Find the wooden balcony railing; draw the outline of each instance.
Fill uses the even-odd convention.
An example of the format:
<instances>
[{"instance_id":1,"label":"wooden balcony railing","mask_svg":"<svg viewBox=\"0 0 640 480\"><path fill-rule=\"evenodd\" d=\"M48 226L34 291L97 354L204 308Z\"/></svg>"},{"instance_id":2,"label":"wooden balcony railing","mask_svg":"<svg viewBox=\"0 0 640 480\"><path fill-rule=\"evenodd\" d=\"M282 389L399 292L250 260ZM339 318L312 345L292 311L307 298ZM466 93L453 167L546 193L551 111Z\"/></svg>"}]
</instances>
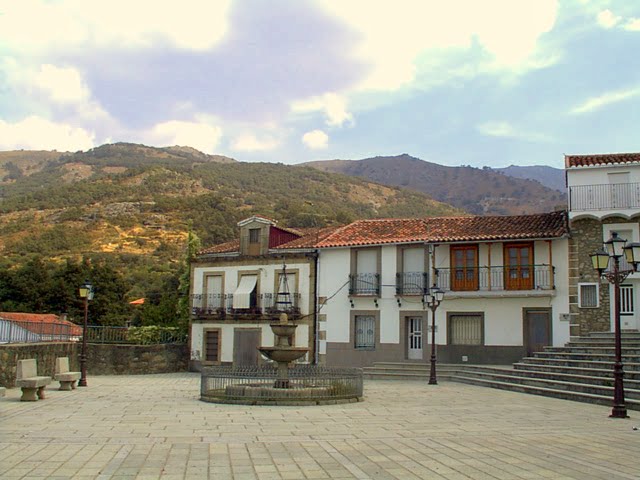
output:
<instances>
[{"instance_id":1,"label":"wooden balcony railing","mask_svg":"<svg viewBox=\"0 0 640 480\"><path fill-rule=\"evenodd\" d=\"M626 209L640 208L640 183L623 183L621 184L602 184L578 186L569 187L569 207L570 211L586 211L603 210Z\"/></svg>"},{"instance_id":2,"label":"wooden balcony railing","mask_svg":"<svg viewBox=\"0 0 640 480\"><path fill-rule=\"evenodd\" d=\"M554 266L541 265L496 266L453 269L449 268L440 268L436 270L435 284L444 291L493 291L526 290L554 290Z\"/></svg>"}]
</instances>

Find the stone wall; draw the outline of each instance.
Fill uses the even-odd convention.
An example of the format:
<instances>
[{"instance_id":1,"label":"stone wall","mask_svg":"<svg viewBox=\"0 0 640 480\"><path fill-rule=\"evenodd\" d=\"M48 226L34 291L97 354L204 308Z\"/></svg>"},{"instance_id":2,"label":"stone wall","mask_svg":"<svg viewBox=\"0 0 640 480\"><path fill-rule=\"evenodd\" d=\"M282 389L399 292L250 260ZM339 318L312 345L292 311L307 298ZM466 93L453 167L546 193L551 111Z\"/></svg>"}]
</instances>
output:
<instances>
[{"instance_id":1,"label":"stone wall","mask_svg":"<svg viewBox=\"0 0 640 480\"><path fill-rule=\"evenodd\" d=\"M189 353L187 345L181 344L151 345L142 346L134 345L115 345L87 344L87 375L128 374L144 374L165 373L187 371ZM80 370L79 362L80 344L71 342L67 343L56 343L8 344L0 345L0 386L11 388L15 386L16 369L17 361L22 359L35 358L38 364L38 375L53 376L55 368L55 358L68 356L70 363L70 369L75 372Z\"/></svg>"}]
</instances>

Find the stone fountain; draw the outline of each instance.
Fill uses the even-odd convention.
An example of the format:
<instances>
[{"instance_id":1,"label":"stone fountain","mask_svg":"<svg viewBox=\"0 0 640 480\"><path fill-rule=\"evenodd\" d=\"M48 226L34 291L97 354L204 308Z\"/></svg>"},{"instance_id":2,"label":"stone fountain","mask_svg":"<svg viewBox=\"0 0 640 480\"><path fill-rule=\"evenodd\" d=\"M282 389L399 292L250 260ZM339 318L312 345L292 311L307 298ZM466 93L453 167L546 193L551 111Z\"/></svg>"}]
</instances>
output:
<instances>
[{"instance_id":1,"label":"stone fountain","mask_svg":"<svg viewBox=\"0 0 640 480\"><path fill-rule=\"evenodd\" d=\"M295 347L290 344L290 339L294 334L297 324L289 322L287 313L281 313L278 322L271 322L270 327L274 334L275 340L273 347L258 347L259 352L271 360L277 363L277 377L274 383L274 388L290 388L289 371L289 363L302 357L308 352L308 348L300 347Z\"/></svg>"}]
</instances>

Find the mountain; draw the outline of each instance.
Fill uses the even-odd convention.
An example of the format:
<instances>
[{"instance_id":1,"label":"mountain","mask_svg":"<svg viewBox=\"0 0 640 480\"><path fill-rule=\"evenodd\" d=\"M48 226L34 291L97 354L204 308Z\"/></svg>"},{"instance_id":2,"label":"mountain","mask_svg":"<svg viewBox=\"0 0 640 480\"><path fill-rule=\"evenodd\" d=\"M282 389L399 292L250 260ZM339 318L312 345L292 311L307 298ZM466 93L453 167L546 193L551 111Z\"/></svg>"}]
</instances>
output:
<instances>
[{"instance_id":1,"label":"mountain","mask_svg":"<svg viewBox=\"0 0 640 480\"><path fill-rule=\"evenodd\" d=\"M238 221L253 214L267 215L290 227L318 226L345 223L357 218L426 216L464 214L461 210L436 201L421 193L310 168L266 163L243 163L227 157L207 155L187 147L154 148L135 144L121 143L101 146L85 152L0 152L0 252L3 262L19 262L36 255L59 259L97 253L109 256L124 266L141 283L150 272L166 273L182 254L188 230L192 229L206 246L235 238Z\"/></svg>"},{"instance_id":2,"label":"mountain","mask_svg":"<svg viewBox=\"0 0 640 480\"><path fill-rule=\"evenodd\" d=\"M566 204L566 194L551 189L534 180L516 178L498 173L487 167L480 169L468 166L450 167L424 161L406 154L395 156L377 157L360 160L334 160L309 162L301 165L327 172L341 173L366 179L372 181L407 188L427 194L436 200L447 203L474 214L525 214L551 211Z\"/></svg>"},{"instance_id":3,"label":"mountain","mask_svg":"<svg viewBox=\"0 0 640 480\"><path fill-rule=\"evenodd\" d=\"M512 166L501 168L496 168L492 170L505 175L516 178L527 179L536 181L549 188L562 192L566 192L566 187L564 170L551 167L538 165L534 166L522 166L510 165Z\"/></svg>"}]
</instances>

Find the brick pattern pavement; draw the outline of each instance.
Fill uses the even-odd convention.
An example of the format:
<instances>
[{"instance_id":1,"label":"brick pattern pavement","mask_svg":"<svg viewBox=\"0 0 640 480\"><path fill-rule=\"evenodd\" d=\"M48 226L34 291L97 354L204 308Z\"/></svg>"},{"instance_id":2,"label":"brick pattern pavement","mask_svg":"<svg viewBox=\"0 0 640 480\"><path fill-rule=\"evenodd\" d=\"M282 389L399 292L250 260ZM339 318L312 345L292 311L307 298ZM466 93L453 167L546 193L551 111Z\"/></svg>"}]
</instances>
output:
<instances>
[{"instance_id":1,"label":"brick pattern pavement","mask_svg":"<svg viewBox=\"0 0 640 480\"><path fill-rule=\"evenodd\" d=\"M89 377L89 387L66 392L50 389L46 400L30 403L19 402L20 389L10 389L0 401L0 479L262 479L577 479L636 480L640 478L640 429L640 413L631 411L631 420L608 419L610 408L453 383L432 386L417 382L371 380L365 383L365 403L309 407L253 407L200 403L198 374L166 374L162 375Z\"/></svg>"}]
</instances>

